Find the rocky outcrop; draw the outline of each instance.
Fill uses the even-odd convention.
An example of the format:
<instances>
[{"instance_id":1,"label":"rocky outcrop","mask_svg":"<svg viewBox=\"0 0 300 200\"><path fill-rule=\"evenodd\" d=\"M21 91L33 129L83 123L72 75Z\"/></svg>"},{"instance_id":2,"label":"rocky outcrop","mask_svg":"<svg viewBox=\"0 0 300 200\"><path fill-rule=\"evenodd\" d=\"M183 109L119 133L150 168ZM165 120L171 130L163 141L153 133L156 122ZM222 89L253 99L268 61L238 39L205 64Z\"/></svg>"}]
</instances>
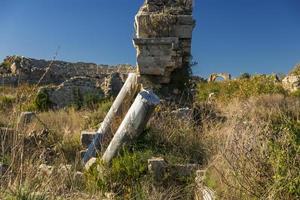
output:
<instances>
[{"instance_id":1,"label":"rocky outcrop","mask_svg":"<svg viewBox=\"0 0 300 200\"><path fill-rule=\"evenodd\" d=\"M282 81L283 87L287 90L291 92L295 92L299 90L300 88L300 76L294 75L289 75L285 77Z\"/></svg>"},{"instance_id":2,"label":"rocky outcrop","mask_svg":"<svg viewBox=\"0 0 300 200\"><path fill-rule=\"evenodd\" d=\"M146 0L136 16L135 20L136 38L133 39L134 45L137 50L137 64L138 70L141 75L141 81L144 86L159 87L163 84L167 85L171 83L173 79L176 79L176 76L183 76L188 73L182 73L182 70L189 70L191 50L191 46L192 32L195 25L195 21L192 16L192 0Z\"/></svg>"},{"instance_id":3,"label":"rocky outcrop","mask_svg":"<svg viewBox=\"0 0 300 200\"><path fill-rule=\"evenodd\" d=\"M117 72L121 74L127 74L135 70L132 66L128 65L121 65L113 66L103 65L99 65L92 63L85 63L81 62L73 63L61 61L54 61L40 60L18 56L8 56L3 62L0 66L0 83L3 84L16 85L20 83L24 83L35 84L39 83L42 84L53 84L58 85L71 78L77 76L81 76L94 78L103 79L113 73Z\"/></svg>"},{"instance_id":4,"label":"rocky outcrop","mask_svg":"<svg viewBox=\"0 0 300 200\"><path fill-rule=\"evenodd\" d=\"M291 92L295 92L299 90L300 90L300 65L297 65L282 81L282 84L285 89Z\"/></svg>"}]
</instances>

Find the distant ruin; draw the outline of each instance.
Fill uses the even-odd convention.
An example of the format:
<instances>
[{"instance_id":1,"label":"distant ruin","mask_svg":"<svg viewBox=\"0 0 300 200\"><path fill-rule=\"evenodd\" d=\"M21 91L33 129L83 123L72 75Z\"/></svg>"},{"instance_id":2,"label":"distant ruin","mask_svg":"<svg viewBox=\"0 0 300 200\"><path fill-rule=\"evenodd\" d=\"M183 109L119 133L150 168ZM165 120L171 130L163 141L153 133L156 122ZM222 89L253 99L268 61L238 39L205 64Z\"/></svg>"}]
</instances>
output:
<instances>
[{"instance_id":1,"label":"distant ruin","mask_svg":"<svg viewBox=\"0 0 300 200\"><path fill-rule=\"evenodd\" d=\"M222 78L226 81L231 80L231 74L227 73L214 73L210 75L208 79L208 82L214 82L218 79L216 78Z\"/></svg>"}]
</instances>

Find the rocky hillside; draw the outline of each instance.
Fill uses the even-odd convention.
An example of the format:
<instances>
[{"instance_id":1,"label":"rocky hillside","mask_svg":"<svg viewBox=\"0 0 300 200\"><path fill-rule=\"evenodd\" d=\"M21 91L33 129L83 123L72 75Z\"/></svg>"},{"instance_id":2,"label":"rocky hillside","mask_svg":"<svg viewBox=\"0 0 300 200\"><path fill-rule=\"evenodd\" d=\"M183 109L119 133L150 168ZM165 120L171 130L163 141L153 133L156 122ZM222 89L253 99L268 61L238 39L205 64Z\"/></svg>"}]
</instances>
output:
<instances>
[{"instance_id":1,"label":"rocky hillside","mask_svg":"<svg viewBox=\"0 0 300 200\"><path fill-rule=\"evenodd\" d=\"M73 63L63 61L59 61L53 60L54 61L40 60L34 59L21 56L7 56L4 60L0 65L0 80L1 84L8 85L16 85L21 83L38 84L54 84L58 85L69 79L73 77L80 76L101 79L103 79L109 75L116 72L120 74L127 74L130 72L135 71L134 67L129 65L119 65L115 66L103 65L99 65L92 63L85 63L81 62Z\"/></svg>"}]
</instances>

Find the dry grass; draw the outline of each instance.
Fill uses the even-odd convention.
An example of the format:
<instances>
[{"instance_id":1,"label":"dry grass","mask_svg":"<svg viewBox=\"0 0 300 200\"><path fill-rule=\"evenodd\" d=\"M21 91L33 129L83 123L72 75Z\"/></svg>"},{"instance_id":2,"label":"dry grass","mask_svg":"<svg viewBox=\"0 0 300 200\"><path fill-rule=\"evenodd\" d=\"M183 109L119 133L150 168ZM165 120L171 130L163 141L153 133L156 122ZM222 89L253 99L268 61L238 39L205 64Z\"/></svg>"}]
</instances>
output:
<instances>
[{"instance_id":1,"label":"dry grass","mask_svg":"<svg viewBox=\"0 0 300 200\"><path fill-rule=\"evenodd\" d=\"M232 102L230 105L223 107L223 113L226 114L228 120L220 126L218 126L207 133L207 144L213 145L212 160L208 167L208 177L206 181L210 186L215 188L222 199L280 199L284 198L293 199L297 199L299 192L299 174L300 166L299 142L297 138L299 139L300 101L293 98L286 98L281 95L267 95L243 101Z\"/></svg>"}]
</instances>

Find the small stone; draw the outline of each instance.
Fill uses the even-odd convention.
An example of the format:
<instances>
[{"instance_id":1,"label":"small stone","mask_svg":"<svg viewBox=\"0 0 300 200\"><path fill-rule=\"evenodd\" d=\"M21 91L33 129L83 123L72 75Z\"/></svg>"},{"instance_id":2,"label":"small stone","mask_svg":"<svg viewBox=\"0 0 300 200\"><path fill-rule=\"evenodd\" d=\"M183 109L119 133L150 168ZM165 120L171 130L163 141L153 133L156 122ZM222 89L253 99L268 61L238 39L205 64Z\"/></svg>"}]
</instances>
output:
<instances>
[{"instance_id":1,"label":"small stone","mask_svg":"<svg viewBox=\"0 0 300 200\"><path fill-rule=\"evenodd\" d=\"M159 181L163 179L166 172L167 166L167 164L163 158L159 157L157 158L152 158L148 160L148 169L152 174L154 178L154 180Z\"/></svg>"}]
</instances>

